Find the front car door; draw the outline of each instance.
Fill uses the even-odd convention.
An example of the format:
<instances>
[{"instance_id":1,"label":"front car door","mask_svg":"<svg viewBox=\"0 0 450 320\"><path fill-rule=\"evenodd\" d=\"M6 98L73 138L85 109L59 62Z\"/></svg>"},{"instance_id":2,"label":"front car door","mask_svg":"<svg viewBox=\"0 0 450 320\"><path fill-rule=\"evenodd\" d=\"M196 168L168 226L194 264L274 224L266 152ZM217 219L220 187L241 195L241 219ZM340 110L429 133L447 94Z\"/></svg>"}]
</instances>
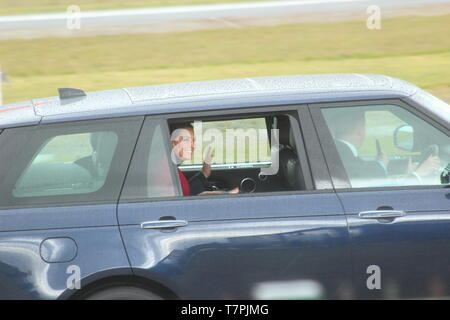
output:
<instances>
[{"instance_id":1,"label":"front car door","mask_svg":"<svg viewBox=\"0 0 450 320\"><path fill-rule=\"evenodd\" d=\"M305 181L306 189L281 192L267 192L232 195L218 195L182 196L177 168L171 160L167 118L148 117L145 122L119 204L119 223L129 258L134 272L166 286L183 299L240 299L267 298L262 289L270 282L300 281L298 286L287 297L285 290L279 298L304 297L347 298L351 296L349 243L346 220L341 205L331 187L323 159L317 147L315 132L310 126L309 114L301 107L300 117L296 107L276 107L277 112L291 114L293 132L297 154L301 155L301 168ZM188 115L190 121L200 120L206 116L214 116L219 120L224 111ZM247 116L245 112L260 113L255 118L275 109L253 109L249 111L234 112L236 118ZM307 149L314 158L315 167L309 167L306 155ZM312 280L314 291L305 294L303 286L310 289L310 283L303 280ZM299 118L307 124L300 131ZM303 138L309 141L305 149ZM168 120L179 120L175 115ZM316 180L311 179L311 169ZM229 170L228 175L236 174Z\"/></svg>"},{"instance_id":2,"label":"front car door","mask_svg":"<svg viewBox=\"0 0 450 320\"><path fill-rule=\"evenodd\" d=\"M381 100L343 103L317 104L310 106L338 195L344 206L348 218L354 267L354 280L357 298L409 298L448 297L450 293L450 197L448 186L448 165L450 161L450 141L448 127L433 120L419 109L399 100Z\"/></svg>"}]
</instances>

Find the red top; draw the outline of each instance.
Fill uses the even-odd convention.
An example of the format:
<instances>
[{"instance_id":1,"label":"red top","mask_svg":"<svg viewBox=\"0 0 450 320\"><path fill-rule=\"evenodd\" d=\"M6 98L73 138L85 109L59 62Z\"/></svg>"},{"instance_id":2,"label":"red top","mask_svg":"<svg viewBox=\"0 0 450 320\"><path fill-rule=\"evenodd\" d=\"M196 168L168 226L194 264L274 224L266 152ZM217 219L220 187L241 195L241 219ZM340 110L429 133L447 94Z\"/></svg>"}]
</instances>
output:
<instances>
[{"instance_id":1,"label":"red top","mask_svg":"<svg viewBox=\"0 0 450 320\"><path fill-rule=\"evenodd\" d=\"M178 169L180 179L182 188L183 196L189 196L190 194L190 187L187 179L180 169Z\"/></svg>"}]
</instances>

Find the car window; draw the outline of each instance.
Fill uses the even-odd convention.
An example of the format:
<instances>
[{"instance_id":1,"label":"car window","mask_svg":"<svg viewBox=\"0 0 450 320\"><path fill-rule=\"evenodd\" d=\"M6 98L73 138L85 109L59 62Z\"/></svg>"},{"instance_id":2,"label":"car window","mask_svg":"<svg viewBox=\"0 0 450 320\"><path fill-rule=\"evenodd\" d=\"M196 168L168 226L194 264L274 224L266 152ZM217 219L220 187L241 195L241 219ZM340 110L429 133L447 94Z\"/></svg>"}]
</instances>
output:
<instances>
[{"instance_id":1,"label":"car window","mask_svg":"<svg viewBox=\"0 0 450 320\"><path fill-rule=\"evenodd\" d=\"M100 132L76 134L62 135L51 138L45 142L43 146L34 156L32 160L15 185L13 191L13 195L18 198L29 197L59 195L91 193L100 189L104 184L109 171L111 162L117 147L118 138L116 133L112 132Z\"/></svg>"},{"instance_id":2,"label":"car window","mask_svg":"<svg viewBox=\"0 0 450 320\"><path fill-rule=\"evenodd\" d=\"M212 120L199 118L195 119L155 119L148 116L142 130L121 197L121 201L131 202L149 200L159 198L189 196L213 196L230 192L238 188L241 193L273 192L280 191L302 190L306 189L301 166L297 153L297 144L292 123L299 122L293 116L286 114L277 114L251 118L235 116L222 119L216 117ZM210 144L215 146L211 153L210 170L203 171ZM176 134L178 130L182 130L180 135Z\"/></svg>"},{"instance_id":3,"label":"car window","mask_svg":"<svg viewBox=\"0 0 450 320\"><path fill-rule=\"evenodd\" d=\"M350 182L353 188L374 187L424 185L435 185L448 184L448 167L450 160L450 138L445 134L407 110L399 106L385 105L375 106L345 107L339 108L323 108L322 112L338 153Z\"/></svg>"},{"instance_id":4,"label":"car window","mask_svg":"<svg viewBox=\"0 0 450 320\"><path fill-rule=\"evenodd\" d=\"M19 128L7 129L0 136L0 161L2 165L0 172L0 193L1 206L50 205L54 204L111 201L117 199L143 118L138 117L120 119L84 121Z\"/></svg>"}]
</instances>

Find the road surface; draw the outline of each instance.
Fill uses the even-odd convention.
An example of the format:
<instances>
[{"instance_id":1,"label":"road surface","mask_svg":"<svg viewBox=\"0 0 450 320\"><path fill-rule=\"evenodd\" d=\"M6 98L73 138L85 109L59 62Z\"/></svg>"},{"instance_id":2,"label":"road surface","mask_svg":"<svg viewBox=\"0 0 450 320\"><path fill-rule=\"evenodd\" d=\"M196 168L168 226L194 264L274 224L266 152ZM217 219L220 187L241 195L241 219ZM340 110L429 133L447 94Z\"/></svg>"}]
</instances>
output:
<instances>
[{"instance_id":1,"label":"road surface","mask_svg":"<svg viewBox=\"0 0 450 320\"><path fill-rule=\"evenodd\" d=\"M80 28L67 28L68 20L71 16L66 13L21 15L15 16L0 16L0 39L26 38L60 36L82 36L86 35L149 32L187 31L201 29L227 27L238 28L250 25L260 25L314 21L323 22L337 20L363 19L368 17L367 8L373 5L379 5L383 17L410 14L450 14L450 0L301 0L299 1L281 1L204 5L155 8L132 9L80 12Z\"/></svg>"}]
</instances>

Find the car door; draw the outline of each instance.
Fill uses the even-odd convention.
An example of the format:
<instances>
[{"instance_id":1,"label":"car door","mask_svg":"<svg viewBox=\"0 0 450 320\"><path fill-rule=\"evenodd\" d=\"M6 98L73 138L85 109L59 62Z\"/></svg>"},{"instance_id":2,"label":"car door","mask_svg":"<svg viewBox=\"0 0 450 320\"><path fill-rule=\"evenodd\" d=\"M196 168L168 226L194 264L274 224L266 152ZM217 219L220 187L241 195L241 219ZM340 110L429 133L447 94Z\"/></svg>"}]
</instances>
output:
<instances>
[{"instance_id":1,"label":"car door","mask_svg":"<svg viewBox=\"0 0 450 320\"><path fill-rule=\"evenodd\" d=\"M166 118L147 117L126 180L118 209L119 224L129 258L135 274L145 277L168 288L184 299L252 299L262 297L258 288L274 282L298 284L287 297L346 298L351 294L349 245L346 219L341 206L333 191L313 188L312 181L308 181L308 189L302 191L225 195L192 196L182 197L177 169L170 159L169 133ZM296 140L298 149L304 155L305 150L297 123ZM305 280L311 280L318 291L303 293ZM322 174L326 172L323 159L317 159L315 169ZM316 184L323 187L329 182L329 177L322 177L323 181ZM302 169L309 172L308 160L304 157ZM318 141L313 130L309 130L311 141ZM207 115L219 115L224 112L212 112ZM315 150L311 153L317 157L319 150ZM257 109L261 113L266 109ZM297 112L292 106L291 111Z\"/></svg>"},{"instance_id":2,"label":"car door","mask_svg":"<svg viewBox=\"0 0 450 320\"><path fill-rule=\"evenodd\" d=\"M0 136L0 226L0 299L45 299L68 298L93 280L118 274L132 274L122 242L117 224L116 210L119 194L143 118L134 117L120 119L92 120L66 123L44 124L37 126L5 129Z\"/></svg>"},{"instance_id":3,"label":"car door","mask_svg":"<svg viewBox=\"0 0 450 320\"><path fill-rule=\"evenodd\" d=\"M448 172L445 168L450 162L450 141L448 129L429 118L419 110L399 100L371 101L310 105L339 198L342 202L348 218L352 247L355 293L358 298L409 298L448 297L450 293L450 197L448 186ZM353 144L355 156L344 152L346 145ZM359 147L355 136L359 130L364 142ZM440 159L433 164L429 157Z\"/></svg>"}]
</instances>

